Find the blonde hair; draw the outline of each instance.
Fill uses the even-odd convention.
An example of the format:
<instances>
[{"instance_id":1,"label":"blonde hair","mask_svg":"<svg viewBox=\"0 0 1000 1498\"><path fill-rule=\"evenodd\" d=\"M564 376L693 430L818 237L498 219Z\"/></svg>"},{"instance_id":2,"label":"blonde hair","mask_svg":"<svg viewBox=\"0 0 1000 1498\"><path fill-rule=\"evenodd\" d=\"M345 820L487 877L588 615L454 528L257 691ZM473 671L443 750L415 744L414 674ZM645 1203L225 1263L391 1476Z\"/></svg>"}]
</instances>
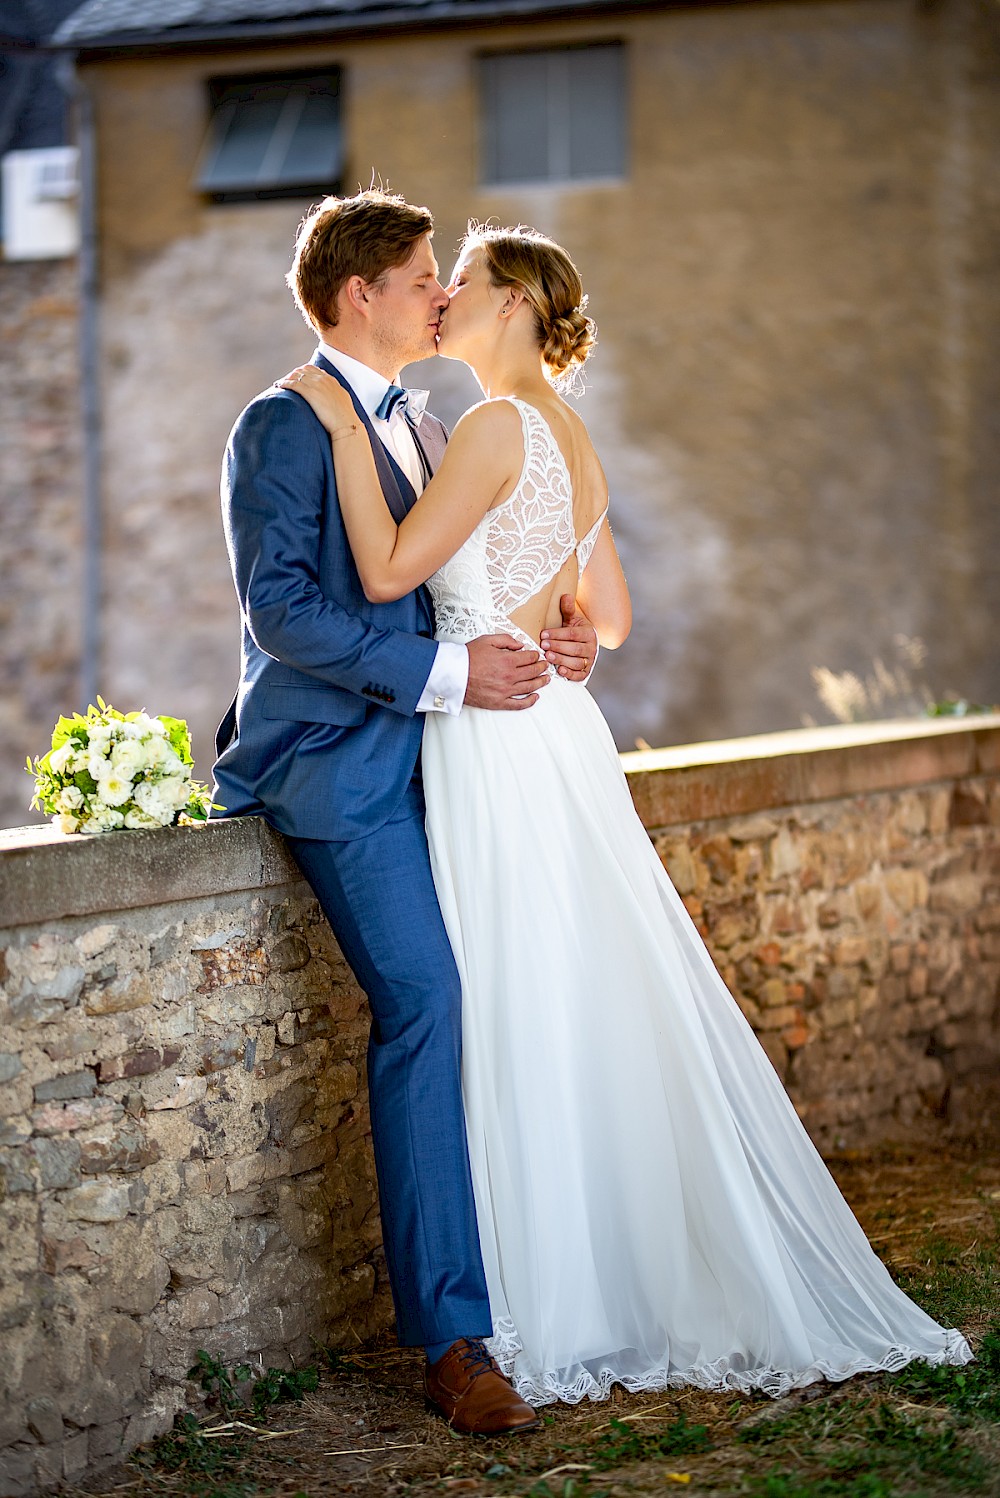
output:
<instances>
[{"instance_id":1,"label":"blonde hair","mask_svg":"<svg viewBox=\"0 0 1000 1498\"><path fill-rule=\"evenodd\" d=\"M347 280L356 275L378 288L389 270L407 263L420 239L433 231L433 219L428 209L407 204L402 197L373 188L348 198L327 197L302 221L297 235L294 259L286 281L304 318L318 332L338 324L337 296Z\"/></svg>"},{"instance_id":2,"label":"blonde hair","mask_svg":"<svg viewBox=\"0 0 1000 1498\"><path fill-rule=\"evenodd\" d=\"M579 371L596 345L596 324L586 313L588 298L584 295L580 274L565 250L543 234L522 224L512 228L493 228L470 221L461 249L481 248L493 285L521 290L535 315L535 329L546 373L554 382Z\"/></svg>"}]
</instances>

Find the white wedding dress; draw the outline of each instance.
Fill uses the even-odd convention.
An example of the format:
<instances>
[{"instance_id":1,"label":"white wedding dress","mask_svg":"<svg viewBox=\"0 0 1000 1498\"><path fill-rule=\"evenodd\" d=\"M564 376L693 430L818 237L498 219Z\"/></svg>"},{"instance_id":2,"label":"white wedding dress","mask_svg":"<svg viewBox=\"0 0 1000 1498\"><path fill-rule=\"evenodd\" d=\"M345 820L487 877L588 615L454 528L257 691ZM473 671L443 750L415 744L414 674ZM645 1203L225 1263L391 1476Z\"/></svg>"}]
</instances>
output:
<instances>
[{"instance_id":1,"label":"white wedding dress","mask_svg":"<svg viewBox=\"0 0 1000 1498\"><path fill-rule=\"evenodd\" d=\"M494 1329L491 1349L524 1398L534 1404L606 1397L613 1382L641 1391L681 1385L781 1394L819 1379L900 1368L912 1359L963 1364L973 1355L960 1333L939 1327L895 1286L836 1187L672 886L636 816L610 731L586 687L554 676L530 711L428 714L422 750L429 842L436 887L463 984L463 1076L470 1156ZM556 575L574 551L584 568L598 530L576 541L569 474L550 429L534 407L515 400L523 422L526 461L517 487L431 580L439 639L463 640L503 630L525 638L507 616Z\"/></svg>"}]
</instances>

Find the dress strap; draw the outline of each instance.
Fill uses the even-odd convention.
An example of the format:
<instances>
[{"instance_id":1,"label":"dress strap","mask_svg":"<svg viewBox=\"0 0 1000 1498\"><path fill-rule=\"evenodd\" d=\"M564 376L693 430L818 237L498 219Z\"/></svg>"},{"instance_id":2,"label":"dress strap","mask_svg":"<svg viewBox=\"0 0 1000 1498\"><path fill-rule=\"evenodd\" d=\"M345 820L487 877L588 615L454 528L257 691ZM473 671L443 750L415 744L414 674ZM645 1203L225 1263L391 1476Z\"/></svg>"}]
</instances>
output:
<instances>
[{"instance_id":1,"label":"dress strap","mask_svg":"<svg viewBox=\"0 0 1000 1498\"><path fill-rule=\"evenodd\" d=\"M608 514L610 505L606 504L603 510L593 525L578 543L576 551L579 573L582 574L588 563L594 550L600 529Z\"/></svg>"}]
</instances>

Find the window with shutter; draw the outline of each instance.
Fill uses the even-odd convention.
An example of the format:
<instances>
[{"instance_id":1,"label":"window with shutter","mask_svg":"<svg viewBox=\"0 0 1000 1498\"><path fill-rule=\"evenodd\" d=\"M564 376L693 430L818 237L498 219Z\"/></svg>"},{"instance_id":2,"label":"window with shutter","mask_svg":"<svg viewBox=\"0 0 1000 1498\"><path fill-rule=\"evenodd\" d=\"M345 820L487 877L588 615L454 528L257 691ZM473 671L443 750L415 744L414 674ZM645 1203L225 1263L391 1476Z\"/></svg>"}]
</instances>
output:
<instances>
[{"instance_id":1,"label":"window with shutter","mask_svg":"<svg viewBox=\"0 0 1000 1498\"><path fill-rule=\"evenodd\" d=\"M211 122L196 179L197 187L219 201L229 201L304 196L338 190L343 158L339 71L335 69L321 73L274 75L215 79L210 82Z\"/></svg>"},{"instance_id":2,"label":"window with shutter","mask_svg":"<svg viewBox=\"0 0 1000 1498\"><path fill-rule=\"evenodd\" d=\"M626 87L625 48L619 43L603 44L490 55L480 58L481 144L480 182L486 185L624 178L626 171Z\"/></svg>"}]
</instances>

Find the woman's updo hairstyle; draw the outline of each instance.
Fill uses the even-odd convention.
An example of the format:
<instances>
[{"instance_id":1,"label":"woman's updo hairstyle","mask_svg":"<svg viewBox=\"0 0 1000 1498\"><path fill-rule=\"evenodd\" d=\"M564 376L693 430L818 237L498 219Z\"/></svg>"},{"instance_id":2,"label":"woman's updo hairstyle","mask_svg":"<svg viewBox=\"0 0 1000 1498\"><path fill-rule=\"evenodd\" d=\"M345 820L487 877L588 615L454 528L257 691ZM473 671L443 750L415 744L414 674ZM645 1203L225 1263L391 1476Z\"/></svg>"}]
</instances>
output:
<instances>
[{"instance_id":1,"label":"woman's updo hairstyle","mask_svg":"<svg viewBox=\"0 0 1000 1498\"><path fill-rule=\"evenodd\" d=\"M461 249L481 248L493 285L521 290L535 315L535 328L546 372L553 382L567 383L578 372L592 352L596 342L596 324L586 313L587 300L578 270L564 249L547 237L521 224L513 228L493 228L471 223Z\"/></svg>"}]
</instances>

